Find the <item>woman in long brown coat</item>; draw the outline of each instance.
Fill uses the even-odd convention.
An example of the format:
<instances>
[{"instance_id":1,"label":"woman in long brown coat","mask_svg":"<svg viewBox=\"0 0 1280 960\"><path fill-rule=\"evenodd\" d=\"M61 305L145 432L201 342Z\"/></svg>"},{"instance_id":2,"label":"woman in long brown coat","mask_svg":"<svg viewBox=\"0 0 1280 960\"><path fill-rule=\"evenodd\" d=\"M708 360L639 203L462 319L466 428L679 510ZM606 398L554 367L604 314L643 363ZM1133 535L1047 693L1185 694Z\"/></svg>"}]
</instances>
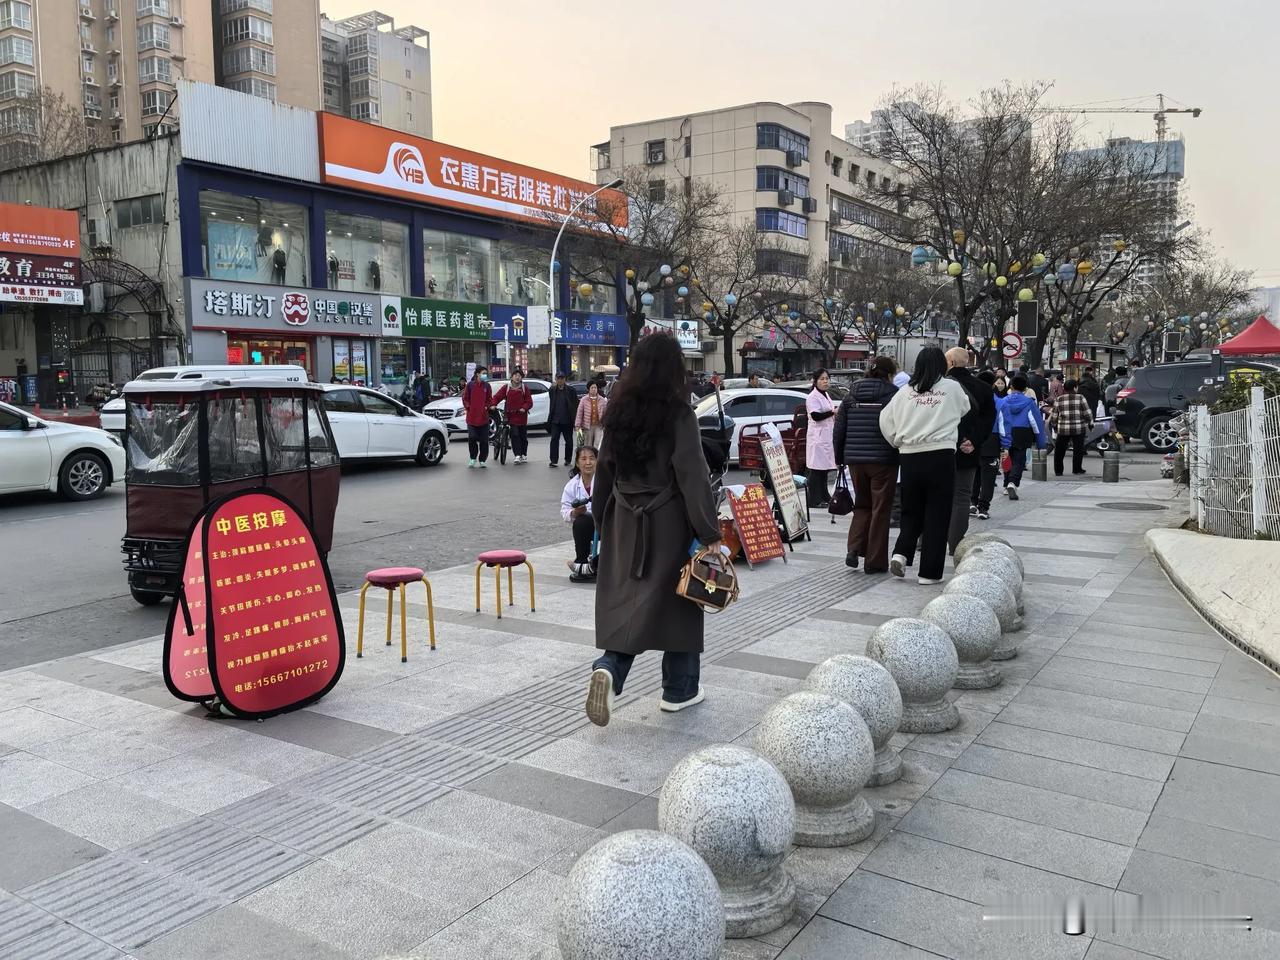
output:
<instances>
[{"instance_id":1,"label":"woman in long brown coat","mask_svg":"<svg viewBox=\"0 0 1280 960\"><path fill-rule=\"evenodd\" d=\"M601 541L596 596L596 646L605 651L593 664L586 706L588 717L600 727L608 723L614 695L619 695L636 654L649 650L663 651L663 693L659 709L674 712L704 700L699 681L704 616L700 606L675 594L677 580L695 538L711 549L719 549L719 526L696 418L689 405L682 354L673 336L654 333L642 339L630 353L629 364L611 392L591 502Z\"/></svg>"}]
</instances>

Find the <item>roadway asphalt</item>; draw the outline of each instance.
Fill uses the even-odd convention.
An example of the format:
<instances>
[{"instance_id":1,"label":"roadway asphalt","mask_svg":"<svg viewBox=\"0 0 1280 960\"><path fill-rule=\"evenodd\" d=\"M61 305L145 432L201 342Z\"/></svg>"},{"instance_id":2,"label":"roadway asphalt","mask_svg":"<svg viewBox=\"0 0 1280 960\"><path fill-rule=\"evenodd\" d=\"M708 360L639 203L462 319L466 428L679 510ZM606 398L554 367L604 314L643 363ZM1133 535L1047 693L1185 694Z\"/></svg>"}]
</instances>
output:
<instances>
[{"instance_id":1,"label":"roadway asphalt","mask_svg":"<svg viewBox=\"0 0 1280 960\"><path fill-rule=\"evenodd\" d=\"M360 587L366 570L387 565L415 565L431 571L471 560L480 550L500 547L533 548L569 538L569 532L558 513L559 496L568 471L547 468L548 438L531 437L529 465L467 470L465 443L455 443L439 468L420 468L410 462L361 466L344 470L329 566L339 591ZM125 529L124 488L117 484L99 501L72 504L52 495L16 495L0 498L0 671L163 633L170 605L142 608L129 596L118 545ZM1125 455L1124 476L1135 481L1158 477L1158 457L1143 453ZM1101 459L1094 454L1087 461L1094 482L1101 476ZM746 475L733 474L729 482L742 482Z\"/></svg>"}]
</instances>

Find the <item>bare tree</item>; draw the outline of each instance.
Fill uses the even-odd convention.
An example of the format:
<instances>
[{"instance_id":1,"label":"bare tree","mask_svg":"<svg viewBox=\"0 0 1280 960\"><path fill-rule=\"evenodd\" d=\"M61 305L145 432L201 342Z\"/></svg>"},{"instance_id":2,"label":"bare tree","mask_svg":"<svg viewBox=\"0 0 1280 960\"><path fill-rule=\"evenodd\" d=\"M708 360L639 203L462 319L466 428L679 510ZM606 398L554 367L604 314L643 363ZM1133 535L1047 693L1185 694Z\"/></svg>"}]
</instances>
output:
<instances>
[{"instance_id":1,"label":"bare tree","mask_svg":"<svg viewBox=\"0 0 1280 960\"><path fill-rule=\"evenodd\" d=\"M111 142L109 133L103 125L86 114L88 106L73 101L48 87L42 87L22 96L9 108L13 111L7 132L0 142L0 169L8 169L43 162L105 146Z\"/></svg>"}]
</instances>

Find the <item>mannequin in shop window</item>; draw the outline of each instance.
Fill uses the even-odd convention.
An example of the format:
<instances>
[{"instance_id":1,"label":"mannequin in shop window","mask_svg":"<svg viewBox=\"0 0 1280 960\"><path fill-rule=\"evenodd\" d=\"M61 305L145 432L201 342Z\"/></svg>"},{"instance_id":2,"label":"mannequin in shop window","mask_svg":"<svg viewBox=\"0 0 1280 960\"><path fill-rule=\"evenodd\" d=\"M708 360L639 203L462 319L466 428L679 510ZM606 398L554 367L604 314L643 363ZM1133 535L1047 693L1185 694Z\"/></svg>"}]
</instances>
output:
<instances>
[{"instance_id":1,"label":"mannequin in shop window","mask_svg":"<svg viewBox=\"0 0 1280 960\"><path fill-rule=\"evenodd\" d=\"M329 278L329 289L336 289L338 285L340 262L336 252L330 251L327 262Z\"/></svg>"},{"instance_id":2,"label":"mannequin in shop window","mask_svg":"<svg viewBox=\"0 0 1280 960\"><path fill-rule=\"evenodd\" d=\"M286 252L280 247L276 247L272 254L272 278L274 282L282 284L286 283L286 273L288 258Z\"/></svg>"},{"instance_id":3,"label":"mannequin in shop window","mask_svg":"<svg viewBox=\"0 0 1280 960\"><path fill-rule=\"evenodd\" d=\"M427 292L430 294L436 294L438 284L435 276L431 275L428 279L427 284Z\"/></svg>"},{"instance_id":4,"label":"mannequin in shop window","mask_svg":"<svg viewBox=\"0 0 1280 960\"><path fill-rule=\"evenodd\" d=\"M381 280L381 276L380 265L376 259L370 259L368 266L368 276L370 288L375 291L380 290Z\"/></svg>"}]
</instances>

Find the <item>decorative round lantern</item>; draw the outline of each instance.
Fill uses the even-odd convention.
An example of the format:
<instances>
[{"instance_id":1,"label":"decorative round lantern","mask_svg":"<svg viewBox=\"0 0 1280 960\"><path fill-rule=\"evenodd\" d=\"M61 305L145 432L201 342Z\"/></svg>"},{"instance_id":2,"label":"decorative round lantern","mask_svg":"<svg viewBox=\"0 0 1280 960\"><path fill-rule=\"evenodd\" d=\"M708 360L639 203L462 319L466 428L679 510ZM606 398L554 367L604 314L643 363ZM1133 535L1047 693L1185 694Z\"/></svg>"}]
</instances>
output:
<instances>
[{"instance_id":1,"label":"decorative round lantern","mask_svg":"<svg viewBox=\"0 0 1280 960\"><path fill-rule=\"evenodd\" d=\"M578 292L582 297L587 298L591 297L594 289L592 284L584 282L578 286Z\"/></svg>"},{"instance_id":2,"label":"decorative round lantern","mask_svg":"<svg viewBox=\"0 0 1280 960\"><path fill-rule=\"evenodd\" d=\"M729 307L733 307L738 301L737 295L732 293L725 294L725 302Z\"/></svg>"},{"instance_id":3,"label":"decorative round lantern","mask_svg":"<svg viewBox=\"0 0 1280 960\"><path fill-rule=\"evenodd\" d=\"M834 305L834 301L830 298L824 299L824 305L827 310L831 310Z\"/></svg>"},{"instance_id":4,"label":"decorative round lantern","mask_svg":"<svg viewBox=\"0 0 1280 960\"><path fill-rule=\"evenodd\" d=\"M1121 239L1116 239L1112 245L1114 250L1118 253L1122 252L1126 249L1127 245L1125 241Z\"/></svg>"},{"instance_id":5,"label":"decorative round lantern","mask_svg":"<svg viewBox=\"0 0 1280 960\"><path fill-rule=\"evenodd\" d=\"M649 290L650 286L648 282L642 281L637 284L637 289L642 293Z\"/></svg>"},{"instance_id":6,"label":"decorative round lantern","mask_svg":"<svg viewBox=\"0 0 1280 960\"><path fill-rule=\"evenodd\" d=\"M628 268L625 272L625 276L627 280L633 280L636 275L633 269Z\"/></svg>"},{"instance_id":7,"label":"decorative round lantern","mask_svg":"<svg viewBox=\"0 0 1280 960\"><path fill-rule=\"evenodd\" d=\"M856 318L855 322L859 324L863 324L864 320L863 316L859 315Z\"/></svg>"},{"instance_id":8,"label":"decorative round lantern","mask_svg":"<svg viewBox=\"0 0 1280 960\"><path fill-rule=\"evenodd\" d=\"M681 265L679 269L680 273L686 276L690 273L690 269L688 265Z\"/></svg>"},{"instance_id":9,"label":"decorative round lantern","mask_svg":"<svg viewBox=\"0 0 1280 960\"><path fill-rule=\"evenodd\" d=\"M906 314L906 309L900 304L895 307L894 312L896 316L901 317Z\"/></svg>"},{"instance_id":10,"label":"decorative round lantern","mask_svg":"<svg viewBox=\"0 0 1280 960\"><path fill-rule=\"evenodd\" d=\"M800 314L796 310L792 310L788 312L788 316L790 320L795 321L799 318Z\"/></svg>"},{"instance_id":11,"label":"decorative round lantern","mask_svg":"<svg viewBox=\"0 0 1280 960\"><path fill-rule=\"evenodd\" d=\"M966 240L966 235L964 230L960 229L955 229L952 234L952 239L957 246L963 246Z\"/></svg>"},{"instance_id":12,"label":"decorative round lantern","mask_svg":"<svg viewBox=\"0 0 1280 960\"><path fill-rule=\"evenodd\" d=\"M886 320L893 318L893 312L890 308L885 308L882 315Z\"/></svg>"},{"instance_id":13,"label":"decorative round lantern","mask_svg":"<svg viewBox=\"0 0 1280 960\"><path fill-rule=\"evenodd\" d=\"M1040 268L1044 266L1046 262L1045 254L1036 252L1038 253L1033 254L1031 262L1033 267Z\"/></svg>"},{"instance_id":14,"label":"decorative round lantern","mask_svg":"<svg viewBox=\"0 0 1280 960\"><path fill-rule=\"evenodd\" d=\"M641 295L641 303L645 306L651 306L654 301L654 294L646 292Z\"/></svg>"},{"instance_id":15,"label":"decorative round lantern","mask_svg":"<svg viewBox=\"0 0 1280 960\"><path fill-rule=\"evenodd\" d=\"M963 268L961 264L957 262L952 262L948 264L947 271L950 276L955 277L959 276L963 272Z\"/></svg>"},{"instance_id":16,"label":"decorative round lantern","mask_svg":"<svg viewBox=\"0 0 1280 960\"><path fill-rule=\"evenodd\" d=\"M911 256L912 263L916 266L920 266L928 262L930 258L929 252L924 246L920 245L913 249Z\"/></svg>"},{"instance_id":17,"label":"decorative round lantern","mask_svg":"<svg viewBox=\"0 0 1280 960\"><path fill-rule=\"evenodd\" d=\"M1008 283L1007 277L1000 275L995 278L995 285L1000 288L1004 288Z\"/></svg>"},{"instance_id":18,"label":"decorative round lantern","mask_svg":"<svg viewBox=\"0 0 1280 960\"><path fill-rule=\"evenodd\" d=\"M1016 274L1022 271L1022 265L1020 261L1014 261L1009 268L1009 274Z\"/></svg>"},{"instance_id":19,"label":"decorative round lantern","mask_svg":"<svg viewBox=\"0 0 1280 960\"><path fill-rule=\"evenodd\" d=\"M674 283L674 279L670 275L666 275L663 279L663 285L667 287L671 287Z\"/></svg>"},{"instance_id":20,"label":"decorative round lantern","mask_svg":"<svg viewBox=\"0 0 1280 960\"><path fill-rule=\"evenodd\" d=\"M561 265L558 260L552 262L551 266L553 271L557 273L561 271Z\"/></svg>"},{"instance_id":21,"label":"decorative round lantern","mask_svg":"<svg viewBox=\"0 0 1280 960\"><path fill-rule=\"evenodd\" d=\"M1034 294L1030 288L1023 288L1018 291L1017 298L1021 302L1029 302L1033 300Z\"/></svg>"},{"instance_id":22,"label":"decorative round lantern","mask_svg":"<svg viewBox=\"0 0 1280 960\"><path fill-rule=\"evenodd\" d=\"M682 285L677 290L677 294L681 297L687 297L689 293L689 287Z\"/></svg>"},{"instance_id":23,"label":"decorative round lantern","mask_svg":"<svg viewBox=\"0 0 1280 960\"><path fill-rule=\"evenodd\" d=\"M1057 276L1060 283L1069 284L1074 280L1077 270L1074 264L1068 262L1062 264L1058 269Z\"/></svg>"},{"instance_id":24,"label":"decorative round lantern","mask_svg":"<svg viewBox=\"0 0 1280 960\"><path fill-rule=\"evenodd\" d=\"M1093 271L1094 267L1092 261L1085 259L1079 262L1076 268L1077 272L1082 276L1088 276Z\"/></svg>"},{"instance_id":25,"label":"decorative round lantern","mask_svg":"<svg viewBox=\"0 0 1280 960\"><path fill-rule=\"evenodd\" d=\"M667 264L662 264L659 269L660 276L667 277L671 272L672 268Z\"/></svg>"},{"instance_id":26,"label":"decorative round lantern","mask_svg":"<svg viewBox=\"0 0 1280 960\"><path fill-rule=\"evenodd\" d=\"M876 304L873 302L869 302L866 304L866 308L869 313L875 312L876 308Z\"/></svg>"}]
</instances>

